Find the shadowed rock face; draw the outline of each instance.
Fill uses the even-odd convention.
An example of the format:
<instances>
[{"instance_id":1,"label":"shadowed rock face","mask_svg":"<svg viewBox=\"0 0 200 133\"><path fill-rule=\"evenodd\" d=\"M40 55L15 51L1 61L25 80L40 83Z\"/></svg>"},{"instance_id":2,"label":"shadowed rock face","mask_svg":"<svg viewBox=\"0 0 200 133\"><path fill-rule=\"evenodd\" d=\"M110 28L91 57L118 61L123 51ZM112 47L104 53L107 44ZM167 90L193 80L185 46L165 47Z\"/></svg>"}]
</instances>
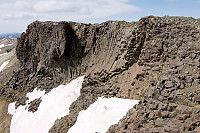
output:
<instances>
[{"instance_id":1,"label":"shadowed rock face","mask_svg":"<svg viewBox=\"0 0 200 133\"><path fill-rule=\"evenodd\" d=\"M17 104L23 104L26 99L25 94L37 87L43 90L49 91L60 84L82 75L86 75L81 91L81 96L70 106L70 114L56 121L54 125L49 132L66 132L75 123L77 115L81 110L85 109L96 100L99 96L138 99L142 101L127 113L127 116L123 118L119 124L110 127L109 132L150 132L175 131L179 132L186 131L193 131L197 130L199 118L199 91L198 67L199 63L198 58L200 32L200 27L199 20L181 17L156 17L150 16L141 19L137 22L110 21L100 24L85 24L70 22L34 22L28 26L26 33L22 34L18 41L16 52L21 65L21 70L15 73L4 88L6 93L12 93L12 99L17 100ZM181 113L186 107L190 107L189 113ZM194 109L196 112L191 113Z\"/></svg>"},{"instance_id":2,"label":"shadowed rock face","mask_svg":"<svg viewBox=\"0 0 200 133\"><path fill-rule=\"evenodd\" d=\"M58 22L60 23L52 22L46 22L44 23L36 21L28 26L26 33L23 33L19 39L18 40L18 44L16 48L16 50L17 58L20 60L22 68L26 68L31 70L31 73L36 73L37 75L41 75L45 76L47 74L52 73L52 71L57 71L51 69L59 69L57 70L64 73L69 72L70 77L68 78L73 78L70 74L71 69L76 68L77 68L77 66L81 64L81 59L83 55L82 51L81 50L81 45L79 45L78 39L69 23L67 22Z\"/></svg>"}]
</instances>

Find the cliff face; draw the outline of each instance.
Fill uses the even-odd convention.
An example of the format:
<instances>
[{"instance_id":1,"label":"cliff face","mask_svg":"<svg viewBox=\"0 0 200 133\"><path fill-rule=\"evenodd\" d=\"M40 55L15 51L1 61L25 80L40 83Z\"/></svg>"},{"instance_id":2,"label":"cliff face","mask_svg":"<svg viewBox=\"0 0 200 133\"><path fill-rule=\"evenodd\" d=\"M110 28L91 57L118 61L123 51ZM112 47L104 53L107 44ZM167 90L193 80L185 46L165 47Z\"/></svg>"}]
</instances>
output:
<instances>
[{"instance_id":1,"label":"cliff face","mask_svg":"<svg viewBox=\"0 0 200 133\"><path fill-rule=\"evenodd\" d=\"M82 58L83 54L83 50L82 50L77 38L72 28L68 22L62 22L58 23L50 22L43 23L39 22L36 21L30 25L29 26L27 30L18 40L18 44L16 49L17 53L17 58L20 60L22 68L26 68L30 69L32 73L37 73L37 75L44 74L42 75L49 74L52 69L62 69L58 71L68 72L69 71L65 69L77 68L77 65L81 64L80 59ZM70 79L72 76L71 74Z\"/></svg>"},{"instance_id":2,"label":"cliff face","mask_svg":"<svg viewBox=\"0 0 200 133\"><path fill-rule=\"evenodd\" d=\"M50 91L52 88L81 75L86 75L81 91L81 96L70 106L70 114L56 121L50 132L65 132L75 123L77 115L81 110L85 109L100 96L125 98L142 100L141 102L131 110L127 114L118 125L111 126L108 132L147 132L176 131L178 132L199 130L200 97L199 84L199 67L199 57L200 29L199 20L190 18L172 17L156 17L150 16L141 19L137 22L110 21L100 24L85 24L70 22L34 22L28 26L26 33L22 34L18 41L16 52L21 65L21 70L15 73L2 90L7 90L1 95L7 95L12 93L11 99L17 100L18 105L24 103L26 99L25 94L37 87L43 90Z\"/></svg>"}]
</instances>

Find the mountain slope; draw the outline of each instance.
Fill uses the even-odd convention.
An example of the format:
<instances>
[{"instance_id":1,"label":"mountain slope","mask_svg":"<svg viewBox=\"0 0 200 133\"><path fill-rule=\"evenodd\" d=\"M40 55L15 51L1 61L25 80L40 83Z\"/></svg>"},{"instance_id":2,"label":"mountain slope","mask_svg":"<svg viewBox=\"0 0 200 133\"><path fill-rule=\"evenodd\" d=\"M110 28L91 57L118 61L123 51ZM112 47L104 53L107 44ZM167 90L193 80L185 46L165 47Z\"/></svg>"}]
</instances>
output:
<instances>
[{"instance_id":1,"label":"mountain slope","mask_svg":"<svg viewBox=\"0 0 200 133\"><path fill-rule=\"evenodd\" d=\"M17 57L20 62L21 69L13 74L12 78L7 81L1 89L1 94L6 96L17 102L16 105L25 104L26 98L26 93L30 92L36 87L47 92L61 84L68 82L77 77L85 75L80 95L76 101L70 106L70 114L56 121L50 132L67 132L76 121L78 114L81 110L85 110L101 96L133 99L137 99L141 100L138 105L134 106L120 122L116 125L111 126L108 132L164 132L162 131L171 132L195 131L199 130L199 115L200 111L199 104L200 93L199 88L199 61L200 25L198 20L192 18L178 17L158 17L150 16L142 18L137 22L110 21L100 24L85 24L70 22L42 22L36 21L29 25L26 32L22 34L18 41L16 52Z\"/></svg>"},{"instance_id":2,"label":"mountain slope","mask_svg":"<svg viewBox=\"0 0 200 133\"><path fill-rule=\"evenodd\" d=\"M0 36L2 38L16 38L20 37L21 33L1 33Z\"/></svg>"},{"instance_id":3,"label":"mountain slope","mask_svg":"<svg viewBox=\"0 0 200 133\"><path fill-rule=\"evenodd\" d=\"M4 38L0 38L0 68L3 68L0 72L0 94L2 95L2 90L3 92L2 88L7 81L12 77L13 71L14 69L16 72L19 68L15 53L16 41L16 39ZM1 96L0 99L0 132L3 133L9 133L10 123L10 119L11 121L12 116L7 114L8 104L12 101L8 101L10 100L6 98L2 96ZM9 64L6 65L5 63L8 62L9 60ZM4 63L4 69L2 66L3 66ZM9 94L6 96L9 97Z\"/></svg>"}]
</instances>

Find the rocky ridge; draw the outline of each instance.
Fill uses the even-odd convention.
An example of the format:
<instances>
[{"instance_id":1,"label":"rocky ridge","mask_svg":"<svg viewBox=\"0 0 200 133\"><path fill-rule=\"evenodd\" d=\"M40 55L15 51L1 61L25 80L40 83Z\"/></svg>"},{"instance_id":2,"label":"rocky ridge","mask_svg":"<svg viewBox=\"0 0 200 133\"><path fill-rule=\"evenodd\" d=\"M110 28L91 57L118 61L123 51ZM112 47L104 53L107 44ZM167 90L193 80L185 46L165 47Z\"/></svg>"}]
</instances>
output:
<instances>
[{"instance_id":1,"label":"rocky ridge","mask_svg":"<svg viewBox=\"0 0 200 133\"><path fill-rule=\"evenodd\" d=\"M17 102L17 105L24 104L26 99L26 93L31 91L36 87L47 92L58 85L69 81L81 75L86 75L79 98L70 106L70 114L56 121L54 125L49 132L66 132L75 123L77 115L81 110L85 110L91 104L100 96L125 98L141 100L139 104L134 107L127 114L119 123L110 127L107 133L124 132L199 132L200 121L199 117L200 113L199 67L200 21L197 19L182 17L158 17L150 16L142 18L137 22L110 21L100 24L85 24L70 22L40 22L36 21L29 25L26 32L22 34L18 41L16 49L17 58L20 62L21 69L15 72L12 77L7 81L5 86L1 88L1 94L10 99ZM34 110L34 103L31 110Z\"/></svg>"}]
</instances>

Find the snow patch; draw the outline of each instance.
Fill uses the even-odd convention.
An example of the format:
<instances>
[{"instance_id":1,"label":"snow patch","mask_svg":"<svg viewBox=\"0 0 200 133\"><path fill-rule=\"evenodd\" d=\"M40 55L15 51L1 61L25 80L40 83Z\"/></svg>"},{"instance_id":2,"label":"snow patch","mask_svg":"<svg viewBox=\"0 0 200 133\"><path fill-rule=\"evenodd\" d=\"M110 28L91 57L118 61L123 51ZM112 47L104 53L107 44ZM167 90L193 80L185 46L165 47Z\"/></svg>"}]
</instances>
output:
<instances>
[{"instance_id":1,"label":"snow patch","mask_svg":"<svg viewBox=\"0 0 200 133\"><path fill-rule=\"evenodd\" d=\"M4 47L6 47L14 44L10 44L4 45L6 44L1 44L0 47L0 49Z\"/></svg>"},{"instance_id":2,"label":"snow patch","mask_svg":"<svg viewBox=\"0 0 200 133\"><path fill-rule=\"evenodd\" d=\"M12 102L14 103L10 103L8 106L8 113L12 115L14 115L16 111L15 107L15 103L17 102Z\"/></svg>"},{"instance_id":3,"label":"snow patch","mask_svg":"<svg viewBox=\"0 0 200 133\"><path fill-rule=\"evenodd\" d=\"M0 44L0 50L1 52L1 48L6 47L14 44L10 44L4 45L6 44Z\"/></svg>"},{"instance_id":4,"label":"snow patch","mask_svg":"<svg viewBox=\"0 0 200 133\"><path fill-rule=\"evenodd\" d=\"M2 53L4 54L0 54L0 56L2 56L8 53Z\"/></svg>"},{"instance_id":5,"label":"snow patch","mask_svg":"<svg viewBox=\"0 0 200 133\"><path fill-rule=\"evenodd\" d=\"M11 61L9 60L5 61L0 67L0 72L7 66L5 65L9 65L7 64Z\"/></svg>"},{"instance_id":6,"label":"snow patch","mask_svg":"<svg viewBox=\"0 0 200 133\"><path fill-rule=\"evenodd\" d=\"M32 92L27 93L27 95L26 96L30 99L26 101L27 104L34 100L38 98L40 98L45 94L45 90L41 91L39 89L38 91L36 87Z\"/></svg>"},{"instance_id":7,"label":"snow patch","mask_svg":"<svg viewBox=\"0 0 200 133\"><path fill-rule=\"evenodd\" d=\"M72 80L69 84L65 85L61 85L56 88L53 89L48 93L44 95L43 96L44 92L42 91L36 91L36 88L32 93L28 93L27 96L29 97L29 101L27 102L25 106L19 106L13 116L11 121L10 130L11 133L48 133L49 130L53 125L56 119L58 119L64 116L69 114L69 108L72 103L77 99L80 94L80 90L82 86L82 83L84 79L84 76L79 77L79 78ZM39 106L37 111L33 113L28 111L27 106L28 108L28 102L29 102L34 99L39 97L41 96L42 101Z\"/></svg>"},{"instance_id":8,"label":"snow patch","mask_svg":"<svg viewBox=\"0 0 200 133\"><path fill-rule=\"evenodd\" d=\"M137 100L124 99L116 98L104 98L100 97L99 99L87 108L89 109L79 112L79 114L77 120L74 126L73 126L69 129L68 133L94 133L96 132L101 133L105 133L111 125L116 124L117 124L119 120L123 118L123 116L125 116L128 110L132 108L136 103L137 105L139 101Z\"/></svg>"},{"instance_id":9,"label":"snow patch","mask_svg":"<svg viewBox=\"0 0 200 133\"><path fill-rule=\"evenodd\" d=\"M3 44L1 44L0 47L0 49L6 46Z\"/></svg>"},{"instance_id":10,"label":"snow patch","mask_svg":"<svg viewBox=\"0 0 200 133\"><path fill-rule=\"evenodd\" d=\"M10 46L14 44L8 44L5 46Z\"/></svg>"}]
</instances>

